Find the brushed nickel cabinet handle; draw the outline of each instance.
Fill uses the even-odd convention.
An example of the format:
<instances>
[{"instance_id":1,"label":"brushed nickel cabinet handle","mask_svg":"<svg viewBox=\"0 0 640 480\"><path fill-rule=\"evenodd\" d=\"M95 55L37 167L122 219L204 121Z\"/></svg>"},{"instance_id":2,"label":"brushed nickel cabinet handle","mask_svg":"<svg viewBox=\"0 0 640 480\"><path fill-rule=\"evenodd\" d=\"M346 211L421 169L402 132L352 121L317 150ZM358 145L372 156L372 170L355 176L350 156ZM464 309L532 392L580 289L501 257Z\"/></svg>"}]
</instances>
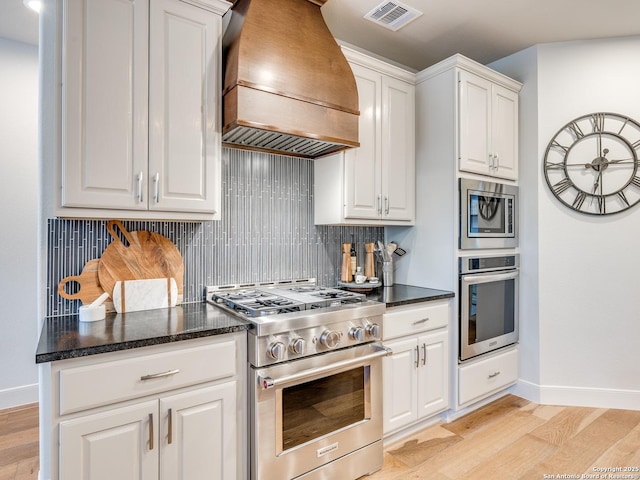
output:
<instances>
[{"instance_id":1,"label":"brushed nickel cabinet handle","mask_svg":"<svg viewBox=\"0 0 640 480\"><path fill-rule=\"evenodd\" d=\"M154 448L154 439L153 418L153 413L149 413L148 417L149 427L149 450L153 450Z\"/></svg>"},{"instance_id":2,"label":"brushed nickel cabinet handle","mask_svg":"<svg viewBox=\"0 0 640 480\"><path fill-rule=\"evenodd\" d=\"M153 178L154 184L154 200L156 204L159 202L159 173L156 173Z\"/></svg>"},{"instance_id":3,"label":"brushed nickel cabinet handle","mask_svg":"<svg viewBox=\"0 0 640 480\"><path fill-rule=\"evenodd\" d=\"M431 318L427 317L413 322L412 321L412 325L418 325L424 323L426 323Z\"/></svg>"},{"instance_id":4,"label":"brushed nickel cabinet handle","mask_svg":"<svg viewBox=\"0 0 640 480\"><path fill-rule=\"evenodd\" d=\"M168 444L172 444L172 415L172 410L170 407L168 410Z\"/></svg>"},{"instance_id":5,"label":"brushed nickel cabinet handle","mask_svg":"<svg viewBox=\"0 0 640 480\"><path fill-rule=\"evenodd\" d=\"M138 199L139 203L143 203L143 173L144 172L140 171L137 178L138 182Z\"/></svg>"},{"instance_id":6,"label":"brushed nickel cabinet handle","mask_svg":"<svg viewBox=\"0 0 640 480\"><path fill-rule=\"evenodd\" d=\"M382 195L379 194L377 198L378 208L378 215L382 215Z\"/></svg>"},{"instance_id":7,"label":"brushed nickel cabinet handle","mask_svg":"<svg viewBox=\"0 0 640 480\"><path fill-rule=\"evenodd\" d=\"M420 358L419 345L416 345L416 356L415 367L418 368L419 366Z\"/></svg>"},{"instance_id":8,"label":"brushed nickel cabinet handle","mask_svg":"<svg viewBox=\"0 0 640 480\"><path fill-rule=\"evenodd\" d=\"M179 369L175 369L173 370L169 370L169 371L151 374L141 376L139 380L144 381L152 379L165 377L174 375L179 373L180 371Z\"/></svg>"},{"instance_id":9,"label":"brushed nickel cabinet handle","mask_svg":"<svg viewBox=\"0 0 640 480\"><path fill-rule=\"evenodd\" d=\"M425 366L426 364L426 343L423 343L422 347L423 349L423 358L422 365Z\"/></svg>"},{"instance_id":10,"label":"brushed nickel cabinet handle","mask_svg":"<svg viewBox=\"0 0 640 480\"><path fill-rule=\"evenodd\" d=\"M489 380L491 378L497 377L501 372L499 371L494 372L493 374L489 374L488 376Z\"/></svg>"},{"instance_id":11,"label":"brushed nickel cabinet handle","mask_svg":"<svg viewBox=\"0 0 640 480\"><path fill-rule=\"evenodd\" d=\"M388 217L390 210L390 205L389 198L386 194L385 196L385 215L387 215Z\"/></svg>"}]
</instances>

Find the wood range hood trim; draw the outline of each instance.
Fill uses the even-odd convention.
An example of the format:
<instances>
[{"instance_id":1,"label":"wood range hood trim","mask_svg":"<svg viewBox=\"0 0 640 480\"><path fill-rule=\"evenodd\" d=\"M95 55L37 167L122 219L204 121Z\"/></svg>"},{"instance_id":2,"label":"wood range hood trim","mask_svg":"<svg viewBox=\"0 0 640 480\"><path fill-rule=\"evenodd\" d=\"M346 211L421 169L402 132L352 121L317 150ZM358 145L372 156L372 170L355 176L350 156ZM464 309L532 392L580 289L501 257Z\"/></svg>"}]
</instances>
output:
<instances>
[{"instance_id":1,"label":"wood range hood trim","mask_svg":"<svg viewBox=\"0 0 640 480\"><path fill-rule=\"evenodd\" d=\"M357 87L353 73L341 50L325 24L320 8L327 0L236 0L233 5L230 21L224 37L223 138L225 146L310 158L314 158L359 146L358 135L359 110Z\"/></svg>"}]
</instances>

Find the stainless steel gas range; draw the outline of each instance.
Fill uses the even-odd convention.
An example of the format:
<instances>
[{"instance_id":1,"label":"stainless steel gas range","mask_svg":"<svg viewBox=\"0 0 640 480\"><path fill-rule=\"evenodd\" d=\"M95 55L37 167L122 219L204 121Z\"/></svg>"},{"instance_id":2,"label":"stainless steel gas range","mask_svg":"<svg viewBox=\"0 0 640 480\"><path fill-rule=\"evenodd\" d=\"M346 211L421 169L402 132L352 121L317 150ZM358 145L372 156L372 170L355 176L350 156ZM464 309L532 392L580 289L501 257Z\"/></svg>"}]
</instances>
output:
<instances>
[{"instance_id":1,"label":"stainless steel gas range","mask_svg":"<svg viewBox=\"0 0 640 480\"><path fill-rule=\"evenodd\" d=\"M256 480L316 480L332 478L353 479L381 469L382 462L382 357L389 353L379 342L385 304L367 300L365 295L337 289L317 287L313 278L299 281L213 287L207 287L207 301L252 322L255 328L249 331L248 346L250 418L251 479Z\"/></svg>"}]
</instances>

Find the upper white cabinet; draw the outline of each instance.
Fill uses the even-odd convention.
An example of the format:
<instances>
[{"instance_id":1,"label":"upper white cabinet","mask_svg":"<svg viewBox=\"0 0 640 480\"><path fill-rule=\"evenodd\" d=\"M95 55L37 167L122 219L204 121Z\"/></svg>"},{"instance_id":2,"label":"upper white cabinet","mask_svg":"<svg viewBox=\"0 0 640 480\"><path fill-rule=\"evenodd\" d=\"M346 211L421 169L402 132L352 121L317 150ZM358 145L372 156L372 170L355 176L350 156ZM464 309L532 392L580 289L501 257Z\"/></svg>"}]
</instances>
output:
<instances>
[{"instance_id":1,"label":"upper white cabinet","mask_svg":"<svg viewBox=\"0 0 640 480\"><path fill-rule=\"evenodd\" d=\"M61 100L59 109L62 122L56 193L56 215L74 217L213 219L220 216L221 152L219 93L220 89L222 15L231 4L217 0L202 0L195 5L179 0L103 0L99 2L87 0L63 0L62 5L62 43L60 51Z\"/></svg>"},{"instance_id":2,"label":"upper white cabinet","mask_svg":"<svg viewBox=\"0 0 640 480\"><path fill-rule=\"evenodd\" d=\"M507 179L516 180L518 175L518 93L488 79L465 70L460 70L458 75L459 93L459 170L494 176Z\"/></svg>"},{"instance_id":3,"label":"upper white cabinet","mask_svg":"<svg viewBox=\"0 0 640 480\"><path fill-rule=\"evenodd\" d=\"M331 224L412 225L415 218L415 88L414 74L343 47L343 51L354 73L358 89L360 114L359 125L359 148L350 149L328 157L317 159L314 163L315 224Z\"/></svg>"}]
</instances>

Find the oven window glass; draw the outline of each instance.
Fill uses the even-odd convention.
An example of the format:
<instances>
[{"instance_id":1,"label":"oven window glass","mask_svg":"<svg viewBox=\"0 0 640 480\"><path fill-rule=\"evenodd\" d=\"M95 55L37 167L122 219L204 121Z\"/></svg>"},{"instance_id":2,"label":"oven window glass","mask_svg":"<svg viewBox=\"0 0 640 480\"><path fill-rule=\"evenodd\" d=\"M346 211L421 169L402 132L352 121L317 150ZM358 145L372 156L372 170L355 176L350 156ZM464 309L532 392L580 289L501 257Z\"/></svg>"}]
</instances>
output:
<instances>
[{"instance_id":1,"label":"oven window glass","mask_svg":"<svg viewBox=\"0 0 640 480\"><path fill-rule=\"evenodd\" d=\"M470 193L469 198L469 234L503 234L506 232L505 225L505 208L506 198L487 195L482 195L478 193Z\"/></svg>"},{"instance_id":2,"label":"oven window glass","mask_svg":"<svg viewBox=\"0 0 640 480\"><path fill-rule=\"evenodd\" d=\"M470 345L514 332L515 326L515 279L469 285L469 325L468 344Z\"/></svg>"},{"instance_id":3,"label":"oven window glass","mask_svg":"<svg viewBox=\"0 0 640 480\"><path fill-rule=\"evenodd\" d=\"M365 380L368 376L369 366L363 366L344 372L283 389L282 395L283 449L284 451L361 421L365 419Z\"/></svg>"}]
</instances>

